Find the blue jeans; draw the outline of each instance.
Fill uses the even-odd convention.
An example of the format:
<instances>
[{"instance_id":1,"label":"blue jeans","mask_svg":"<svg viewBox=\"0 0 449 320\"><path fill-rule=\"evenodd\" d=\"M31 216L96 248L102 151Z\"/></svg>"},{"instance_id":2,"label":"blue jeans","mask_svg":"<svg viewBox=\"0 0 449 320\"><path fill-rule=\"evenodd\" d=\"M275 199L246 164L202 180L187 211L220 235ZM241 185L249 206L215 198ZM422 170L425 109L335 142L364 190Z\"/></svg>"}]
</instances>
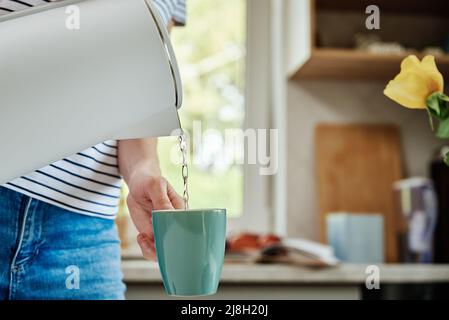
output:
<instances>
[{"instance_id":1,"label":"blue jeans","mask_svg":"<svg viewBox=\"0 0 449 320\"><path fill-rule=\"evenodd\" d=\"M120 250L116 227L114 221L77 214L26 196L0 186L0 299L123 299L125 290L120 269Z\"/></svg>"}]
</instances>

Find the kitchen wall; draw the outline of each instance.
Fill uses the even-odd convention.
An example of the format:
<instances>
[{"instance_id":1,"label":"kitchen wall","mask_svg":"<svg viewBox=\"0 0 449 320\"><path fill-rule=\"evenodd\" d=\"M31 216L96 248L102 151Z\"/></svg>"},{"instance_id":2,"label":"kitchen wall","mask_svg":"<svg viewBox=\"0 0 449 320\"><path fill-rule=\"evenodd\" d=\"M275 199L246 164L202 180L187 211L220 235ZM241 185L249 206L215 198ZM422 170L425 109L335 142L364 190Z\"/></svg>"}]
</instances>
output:
<instances>
[{"instance_id":1,"label":"kitchen wall","mask_svg":"<svg viewBox=\"0 0 449 320\"><path fill-rule=\"evenodd\" d=\"M442 142L435 138L429 129L426 112L405 109L384 97L382 93L385 83L368 83L327 81L329 82L304 80L300 82L289 81L288 85L288 236L298 236L316 240L318 236L318 230L315 185L314 148L313 144L314 126L320 122L337 122L390 123L400 126L403 149L405 176L427 176L428 163L434 150Z\"/></svg>"}]
</instances>

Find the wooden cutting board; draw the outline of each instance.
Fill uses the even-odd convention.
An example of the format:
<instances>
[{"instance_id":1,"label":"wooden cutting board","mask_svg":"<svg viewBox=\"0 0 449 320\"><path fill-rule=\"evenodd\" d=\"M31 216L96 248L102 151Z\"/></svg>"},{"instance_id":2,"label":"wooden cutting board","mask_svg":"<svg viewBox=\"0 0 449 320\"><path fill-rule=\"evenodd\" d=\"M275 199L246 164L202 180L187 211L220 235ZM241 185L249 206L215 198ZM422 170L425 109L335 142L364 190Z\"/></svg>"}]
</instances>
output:
<instances>
[{"instance_id":1,"label":"wooden cutting board","mask_svg":"<svg viewBox=\"0 0 449 320\"><path fill-rule=\"evenodd\" d=\"M392 125L350 124L318 124L315 130L315 155L319 218L321 240L326 243L326 213L339 211L359 213L373 213L382 214L384 218L385 246L385 258L387 262L398 262L398 253L396 233L396 220L393 183L402 178L401 155L401 148L398 128Z\"/></svg>"}]
</instances>

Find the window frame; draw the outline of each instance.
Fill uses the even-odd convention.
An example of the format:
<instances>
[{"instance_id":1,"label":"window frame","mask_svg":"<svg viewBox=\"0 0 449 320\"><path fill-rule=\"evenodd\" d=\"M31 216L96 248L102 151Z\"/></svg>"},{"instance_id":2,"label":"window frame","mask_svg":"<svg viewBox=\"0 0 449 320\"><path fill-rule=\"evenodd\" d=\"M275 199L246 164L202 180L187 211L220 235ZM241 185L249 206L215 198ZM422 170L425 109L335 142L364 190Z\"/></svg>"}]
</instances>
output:
<instances>
[{"instance_id":1,"label":"window frame","mask_svg":"<svg viewBox=\"0 0 449 320\"><path fill-rule=\"evenodd\" d=\"M285 146L285 80L283 52L283 38L278 36L283 24L283 9L282 0L246 0L246 45L245 68L245 117L243 129L261 129L278 128L279 132L279 170L277 174L272 176L264 176L259 174L260 164L249 164L245 161L243 165L244 176L243 213L239 216L228 219L228 232L235 233L241 231L259 232L261 233L274 232L280 235L285 235L287 227L285 175L286 166L284 150ZM130 218L126 221L126 229L127 238L131 241L137 234L133 224ZM125 257L139 256L138 246L131 245L121 253Z\"/></svg>"},{"instance_id":2,"label":"window frame","mask_svg":"<svg viewBox=\"0 0 449 320\"><path fill-rule=\"evenodd\" d=\"M246 26L247 32L245 66L245 119L243 129L261 129L270 128L271 118L271 83L270 79L271 71L271 35L271 0L247 0L246 17ZM263 232L275 232L275 220L272 208L275 201L272 192L273 177L259 175L260 164L248 164L245 160L244 169L244 182L243 211L241 216L228 219L228 230L232 232L240 231Z\"/></svg>"}]
</instances>

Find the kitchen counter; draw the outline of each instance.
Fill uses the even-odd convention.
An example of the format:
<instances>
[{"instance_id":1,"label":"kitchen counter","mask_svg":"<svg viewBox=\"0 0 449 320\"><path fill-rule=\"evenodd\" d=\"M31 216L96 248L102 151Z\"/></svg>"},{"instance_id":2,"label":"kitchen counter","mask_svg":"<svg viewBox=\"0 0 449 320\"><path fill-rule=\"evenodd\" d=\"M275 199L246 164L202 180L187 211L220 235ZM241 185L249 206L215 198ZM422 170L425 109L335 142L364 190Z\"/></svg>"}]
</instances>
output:
<instances>
[{"instance_id":1,"label":"kitchen counter","mask_svg":"<svg viewBox=\"0 0 449 320\"><path fill-rule=\"evenodd\" d=\"M367 264L342 264L336 267L320 269L312 269L303 267L273 264L246 264L226 263L223 268L219 292L214 298L223 299L269 299L273 298L280 299L295 299L320 298L357 299L361 297L360 288L364 284L369 273L365 273ZM153 299L166 298L164 293L157 263L138 260L125 260L121 263L124 276L124 280L128 287L128 298L136 299L145 298ZM449 265L399 264L379 264L380 284L440 283L449 283Z\"/></svg>"},{"instance_id":2,"label":"kitchen counter","mask_svg":"<svg viewBox=\"0 0 449 320\"><path fill-rule=\"evenodd\" d=\"M224 265L222 273L221 282L234 284L245 283L258 283L262 284L271 283L311 283L315 284L344 283L364 283L367 276L365 270L367 265L355 264L343 264L336 267L317 269L276 264L233 264L229 263ZM449 282L449 265L402 264L381 264L379 267L381 282L386 283L409 283L432 282ZM125 282L130 283L160 283L161 279L157 263L138 260L125 260L122 264L122 268Z\"/></svg>"}]
</instances>

